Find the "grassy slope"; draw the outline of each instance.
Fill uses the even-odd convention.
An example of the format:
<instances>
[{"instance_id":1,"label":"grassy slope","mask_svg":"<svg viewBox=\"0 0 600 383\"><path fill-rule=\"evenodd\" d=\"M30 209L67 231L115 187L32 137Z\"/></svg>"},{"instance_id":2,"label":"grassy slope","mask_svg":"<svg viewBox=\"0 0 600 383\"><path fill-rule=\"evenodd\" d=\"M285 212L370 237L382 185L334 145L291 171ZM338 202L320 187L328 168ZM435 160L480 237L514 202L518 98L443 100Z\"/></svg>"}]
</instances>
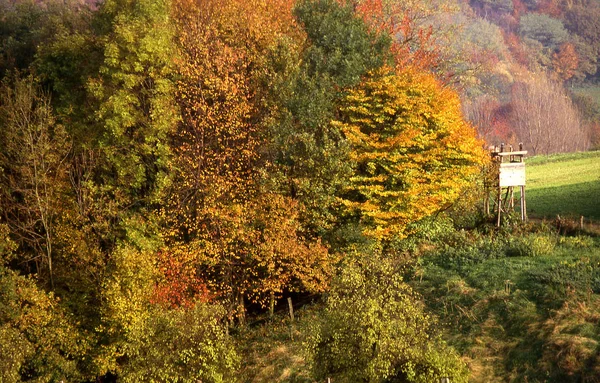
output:
<instances>
[{"instance_id":1,"label":"grassy slope","mask_svg":"<svg viewBox=\"0 0 600 383\"><path fill-rule=\"evenodd\" d=\"M527 160L527 199L528 215L535 217L553 217L557 215L575 217L583 216L596 221L600 221L600 151L561 155L546 157L537 157Z\"/></svg>"},{"instance_id":2,"label":"grassy slope","mask_svg":"<svg viewBox=\"0 0 600 383\"><path fill-rule=\"evenodd\" d=\"M578 382L600 376L600 251L600 239L582 236L566 237L548 232L481 236L475 239L462 236L445 240L445 248L437 248L420 262L420 270L413 275L411 284L423 295L425 301L447 330L447 338L462 354L470 366L473 382Z\"/></svg>"},{"instance_id":3,"label":"grassy slope","mask_svg":"<svg viewBox=\"0 0 600 383\"><path fill-rule=\"evenodd\" d=\"M536 223L523 227L510 227L485 234L458 232L446 238L438 238L428 255L420 259L413 275L409 277L414 288L422 294L427 305L439 318L447 333L447 338L461 353L470 366L473 382L563 382L600 381L600 239L594 232L578 233L575 225L569 236L557 234L553 229ZM527 190L528 214L539 217L582 216L600 221L600 151L527 159Z\"/></svg>"}]
</instances>

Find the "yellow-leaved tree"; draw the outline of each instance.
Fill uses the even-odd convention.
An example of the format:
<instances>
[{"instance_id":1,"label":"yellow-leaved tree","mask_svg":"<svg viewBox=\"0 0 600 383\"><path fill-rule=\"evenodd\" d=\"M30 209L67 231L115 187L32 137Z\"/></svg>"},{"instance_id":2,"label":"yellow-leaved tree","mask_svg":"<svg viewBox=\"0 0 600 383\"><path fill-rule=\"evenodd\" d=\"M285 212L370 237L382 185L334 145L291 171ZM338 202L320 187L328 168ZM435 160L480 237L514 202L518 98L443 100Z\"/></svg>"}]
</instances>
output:
<instances>
[{"instance_id":1,"label":"yellow-leaved tree","mask_svg":"<svg viewBox=\"0 0 600 383\"><path fill-rule=\"evenodd\" d=\"M366 235L384 240L405 237L408 233L407 225L424 218L452 204L473 181L486 157L482 144L476 137L474 129L462 118L459 97L455 92L444 86L432 75L407 69L395 71L387 66L370 73L358 86L349 91L340 110L339 119L332 123L340 128L351 145L351 158L354 162L355 170L349 186L342 198L346 206L358 213Z\"/></svg>"}]
</instances>

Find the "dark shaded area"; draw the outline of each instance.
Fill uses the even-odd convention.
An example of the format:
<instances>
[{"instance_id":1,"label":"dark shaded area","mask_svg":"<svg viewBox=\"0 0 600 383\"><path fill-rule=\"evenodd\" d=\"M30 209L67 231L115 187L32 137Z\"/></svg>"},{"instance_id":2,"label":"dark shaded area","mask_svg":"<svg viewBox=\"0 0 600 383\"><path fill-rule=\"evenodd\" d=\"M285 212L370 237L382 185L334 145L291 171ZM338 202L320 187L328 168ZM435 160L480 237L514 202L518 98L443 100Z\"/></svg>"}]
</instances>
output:
<instances>
[{"instance_id":1,"label":"dark shaded area","mask_svg":"<svg viewBox=\"0 0 600 383\"><path fill-rule=\"evenodd\" d=\"M595 221L600 221L600 180L566 186L546 188L531 190L526 192L527 200L528 215L535 217L545 218L553 218L557 215L570 217L578 217L582 216Z\"/></svg>"}]
</instances>

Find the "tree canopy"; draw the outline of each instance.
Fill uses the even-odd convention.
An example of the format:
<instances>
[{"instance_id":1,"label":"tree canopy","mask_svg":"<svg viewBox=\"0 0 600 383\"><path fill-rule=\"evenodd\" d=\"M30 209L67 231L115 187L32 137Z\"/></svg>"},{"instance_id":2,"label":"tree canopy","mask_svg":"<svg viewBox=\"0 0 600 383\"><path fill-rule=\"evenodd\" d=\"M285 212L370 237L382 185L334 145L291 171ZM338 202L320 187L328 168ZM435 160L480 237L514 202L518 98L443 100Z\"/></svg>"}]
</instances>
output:
<instances>
[{"instance_id":1,"label":"tree canopy","mask_svg":"<svg viewBox=\"0 0 600 383\"><path fill-rule=\"evenodd\" d=\"M372 73L357 87L349 91L340 110L340 119L333 122L343 132L351 147L351 158L355 165L355 170L343 199L348 208L359 210L366 233L377 238L391 239L396 236L406 236L408 224L419 220L447 207L459 198L462 192L471 185L483 162L484 155L481 144L475 137L474 130L462 118L457 94L441 85L433 76L409 70L396 73L384 67Z\"/></svg>"}]
</instances>

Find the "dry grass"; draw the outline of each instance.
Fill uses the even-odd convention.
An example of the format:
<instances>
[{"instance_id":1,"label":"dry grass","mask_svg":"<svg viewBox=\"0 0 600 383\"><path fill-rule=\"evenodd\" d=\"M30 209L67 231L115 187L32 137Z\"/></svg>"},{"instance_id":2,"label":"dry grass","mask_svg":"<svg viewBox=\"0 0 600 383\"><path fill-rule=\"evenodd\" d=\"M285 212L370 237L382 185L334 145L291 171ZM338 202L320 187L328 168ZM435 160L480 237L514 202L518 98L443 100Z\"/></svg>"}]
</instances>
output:
<instances>
[{"instance_id":1,"label":"dry grass","mask_svg":"<svg viewBox=\"0 0 600 383\"><path fill-rule=\"evenodd\" d=\"M289 318L277 317L262 324L245 329L238 335L239 343L242 347L243 364L240 373L240 381L244 383L261 383L265 382L280 383L308 383L313 381L310 377L309 369L303 354L303 347L302 312L298 312L299 320L297 320L291 332Z\"/></svg>"}]
</instances>

